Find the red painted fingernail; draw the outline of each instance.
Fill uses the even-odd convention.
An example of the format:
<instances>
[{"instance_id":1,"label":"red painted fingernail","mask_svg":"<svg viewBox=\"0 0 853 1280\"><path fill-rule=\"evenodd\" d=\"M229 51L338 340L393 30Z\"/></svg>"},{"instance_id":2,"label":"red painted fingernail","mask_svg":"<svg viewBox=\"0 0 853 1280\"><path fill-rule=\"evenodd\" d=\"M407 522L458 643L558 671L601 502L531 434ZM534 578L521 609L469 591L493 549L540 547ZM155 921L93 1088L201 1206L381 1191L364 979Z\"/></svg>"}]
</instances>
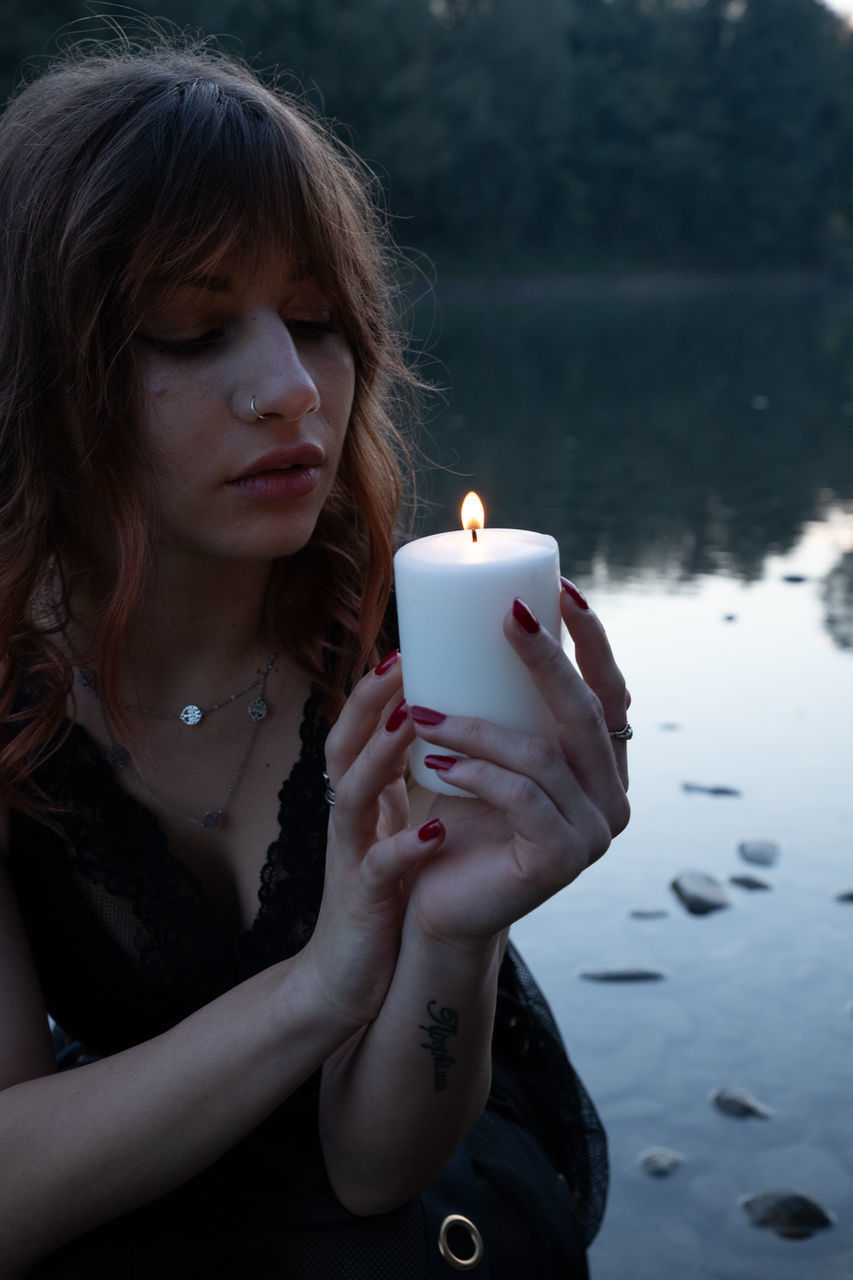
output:
<instances>
[{"instance_id":1,"label":"red painted fingernail","mask_svg":"<svg viewBox=\"0 0 853 1280\"><path fill-rule=\"evenodd\" d=\"M588 610L590 606L582 593L571 581L564 577L560 577L561 587L566 591L580 609L584 610Z\"/></svg>"},{"instance_id":2,"label":"red painted fingernail","mask_svg":"<svg viewBox=\"0 0 853 1280\"><path fill-rule=\"evenodd\" d=\"M386 732L392 733L398 729L403 723L407 717L408 708L404 699L391 713L385 725Z\"/></svg>"},{"instance_id":3,"label":"red painted fingernail","mask_svg":"<svg viewBox=\"0 0 853 1280\"><path fill-rule=\"evenodd\" d=\"M427 822L420 827L417 834L419 839L424 842L430 841L444 834L445 829L443 824L439 819L434 819Z\"/></svg>"},{"instance_id":4,"label":"red painted fingernail","mask_svg":"<svg viewBox=\"0 0 853 1280\"><path fill-rule=\"evenodd\" d=\"M374 669L375 675L379 676L383 675L394 666L399 656L399 650L394 650L385 656L377 665Z\"/></svg>"},{"instance_id":5,"label":"red painted fingernail","mask_svg":"<svg viewBox=\"0 0 853 1280\"><path fill-rule=\"evenodd\" d=\"M458 761L457 757L444 755L432 754L427 754L424 758L423 762L425 766L436 771L449 771Z\"/></svg>"},{"instance_id":6,"label":"red painted fingernail","mask_svg":"<svg viewBox=\"0 0 853 1280\"><path fill-rule=\"evenodd\" d=\"M444 714L425 707L415 705L409 708L409 714L414 722L421 725L436 726L442 723L447 718Z\"/></svg>"},{"instance_id":7,"label":"red painted fingernail","mask_svg":"<svg viewBox=\"0 0 853 1280\"><path fill-rule=\"evenodd\" d=\"M537 633L540 629L540 624L530 609L520 598L516 598L513 602L512 611L515 619L526 633L531 634Z\"/></svg>"}]
</instances>

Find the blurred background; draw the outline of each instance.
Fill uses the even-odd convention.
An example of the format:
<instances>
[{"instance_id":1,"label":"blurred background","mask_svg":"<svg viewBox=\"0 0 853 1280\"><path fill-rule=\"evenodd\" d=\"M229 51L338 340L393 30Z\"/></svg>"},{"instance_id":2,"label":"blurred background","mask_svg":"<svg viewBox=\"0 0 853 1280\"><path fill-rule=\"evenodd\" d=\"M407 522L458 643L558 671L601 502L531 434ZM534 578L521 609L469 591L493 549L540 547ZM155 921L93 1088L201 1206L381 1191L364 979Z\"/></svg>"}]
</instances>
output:
<instances>
[{"instance_id":1,"label":"blurred background","mask_svg":"<svg viewBox=\"0 0 853 1280\"><path fill-rule=\"evenodd\" d=\"M853 41L840 13L817 0L140 0L131 7L70 0L4 0L3 46L0 52L0 92L12 86L22 61L45 54L57 29L96 11L126 22L132 13L149 14L225 37L261 70L277 65L292 73L382 175L403 241L431 254L442 270L615 270L625 268L742 270L845 269L853 265L853 190L848 179L853 125ZM70 27L66 38L94 36L97 22Z\"/></svg>"},{"instance_id":2,"label":"blurred background","mask_svg":"<svg viewBox=\"0 0 853 1280\"><path fill-rule=\"evenodd\" d=\"M612 1182L607 1217L591 1252L592 1280L840 1280L853 1278L853 746L853 35L848 4L803 0L216 0L87 6L74 0L3 0L2 94L68 42L137 29L140 14L204 31L309 98L372 166L412 266L412 344L436 388L425 428L420 531L454 528L465 491L479 490L490 524L547 530L559 539L562 565L600 612L632 690L632 823L601 862L516 929L517 940L544 988L610 1135ZM833 1222L799 1239L750 1223L742 1197L780 1188L810 1196ZM714 876L729 905L702 917L687 912L670 886L686 870ZM724 1113L709 1100L718 1088L745 1089L770 1115ZM640 1158L659 1146L677 1153L667 1177L650 1176ZM770 864L749 865L740 846L761 840L776 850ZM589 981L586 971L657 974L644 981Z\"/></svg>"}]
</instances>

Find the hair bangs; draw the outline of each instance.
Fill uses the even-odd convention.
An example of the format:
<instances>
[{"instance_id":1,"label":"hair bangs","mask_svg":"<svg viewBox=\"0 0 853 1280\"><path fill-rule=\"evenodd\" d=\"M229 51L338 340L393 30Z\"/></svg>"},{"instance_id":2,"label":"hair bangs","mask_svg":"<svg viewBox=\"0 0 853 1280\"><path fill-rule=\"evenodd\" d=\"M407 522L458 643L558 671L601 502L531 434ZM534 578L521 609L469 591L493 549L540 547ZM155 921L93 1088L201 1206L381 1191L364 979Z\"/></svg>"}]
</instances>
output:
<instances>
[{"instance_id":1,"label":"hair bangs","mask_svg":"<svg viewBox=\"0 0 853 1280\"><path fill-rule=\"evenodd\" d=\"M362 246L347 242L358 221L340 198L342 171L331 172L328 142L319 138L311 122L290 111L282 100L264 89L211 69L210 75L169 87L152 122L140 118L139 127L150 138L145 199L133 203L144 210L130 245L124 284L136 310L152 293L178 289L189 280L215 274L223 263L237 260L254 268L275 248L293 259L297 269L315 277L343 311L357 313L358 305L346 285L347 261L357 257Z\"/></svg>"}]
</instances>

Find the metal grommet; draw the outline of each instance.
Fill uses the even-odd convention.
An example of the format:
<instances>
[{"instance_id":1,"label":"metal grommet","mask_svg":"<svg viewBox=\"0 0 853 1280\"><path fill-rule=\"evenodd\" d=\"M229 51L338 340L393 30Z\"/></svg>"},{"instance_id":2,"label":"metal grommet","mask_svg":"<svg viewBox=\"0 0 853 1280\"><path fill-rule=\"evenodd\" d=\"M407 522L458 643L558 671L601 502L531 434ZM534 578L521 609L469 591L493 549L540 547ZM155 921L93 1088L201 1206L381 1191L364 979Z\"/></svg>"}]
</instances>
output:
<instances>
[{"instance_id":1,"label":"metal grommet","mask_svg":"<svg viewBox=\"0 0 853 1280\"><path fill-rule=\"evenodd\" d=\"M484 1251L483 1241L477 1226L467 1218L458 1214L450 1214L445 1217L440 1226L438 1242L440 1255L453 1268L460 1271L470 1271L477 1267L482 1260ZM450 1242L451 1233L466 1232L471 1251L464 1255L457 1252Z\"/></svg>"}]
</instances>

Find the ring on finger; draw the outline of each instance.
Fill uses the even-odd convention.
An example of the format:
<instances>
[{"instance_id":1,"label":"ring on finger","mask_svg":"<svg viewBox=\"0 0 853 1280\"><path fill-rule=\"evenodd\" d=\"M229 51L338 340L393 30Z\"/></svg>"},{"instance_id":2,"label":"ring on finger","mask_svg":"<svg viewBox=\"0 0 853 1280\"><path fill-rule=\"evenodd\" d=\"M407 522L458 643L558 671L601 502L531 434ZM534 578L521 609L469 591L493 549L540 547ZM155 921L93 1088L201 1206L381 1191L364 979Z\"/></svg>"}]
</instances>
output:
<instances>
[{"instance_id":1,"label":"ring on finger","mask_svg":"<svg viewBox=\"0 0 853 1280\"><path fill-rule=\"evenodd\" d=\"M330 785L330 779L328 774L324 771L323 778L326 785L325 788L324 797L327 804L331 807L335 806L336 801L334 788Z\"/></svg>"},{"instance_id":2,"label":"ring on finger","mask_svg":"<svg viewBox=\"0 0 853 1280\"><path fill-rule=\"evenodd\" d=\"M609 736L613 739L624 741L628 741L632 739L633 735L633 728L627 720L623 728L617 731L609 731Z\"/></svg>"}]
</instances>

